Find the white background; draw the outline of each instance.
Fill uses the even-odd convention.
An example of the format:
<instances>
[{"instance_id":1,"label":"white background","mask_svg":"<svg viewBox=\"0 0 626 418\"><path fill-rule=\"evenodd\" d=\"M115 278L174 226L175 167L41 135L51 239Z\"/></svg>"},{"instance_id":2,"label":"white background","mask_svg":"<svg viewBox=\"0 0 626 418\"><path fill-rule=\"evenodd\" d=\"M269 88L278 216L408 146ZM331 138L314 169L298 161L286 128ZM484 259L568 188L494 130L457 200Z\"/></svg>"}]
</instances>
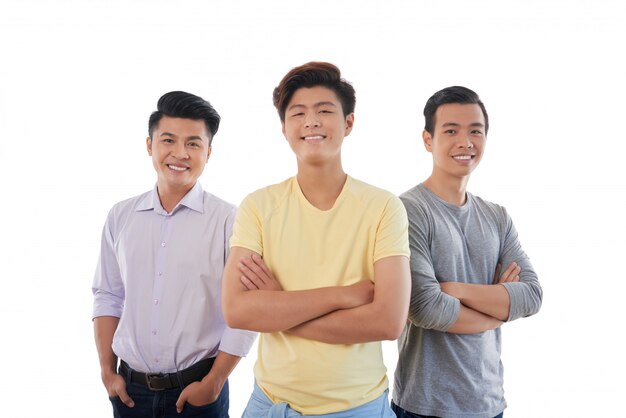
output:
<instances>
[{"instance_id":1,"label":"white background","mask_svg":"<svg viewBox=\"0 0 626 418\"><path fill-rule=\"evenodd\" d=\"M295 174L294 157L281 135L279 120L271 102L271 91L288 69L314 59L335 62L357 90L356 124L344 147L344 168L353 176L400 194L428 176L431 162L421 143L423 104L433 92L450 85L466 85L481 94L491 118L487 154L469 185L471 192L507 206L544 287L544 305L539 315L504 325L504 353L507 417L541 417L624 416L624 298L625 214L626 195L624 114L626 98L624 51L626 12L622 1L279 1L69 1L39 2L2 0L0 4L0 351L0 416L5 417L111 417L110 408L99 374L91 321L91 287L102 225L112 203L151 189L156 177L144 147L148 117L162 93L184 89L210 100L223 117L212 155L201 181L205 189L237 205L248 192ZM254 352L239 365L231 381L231 415L238 418L252 389ZM395 342L384 343L390 379L396 362Z\"/></svg>"}]
</instances>

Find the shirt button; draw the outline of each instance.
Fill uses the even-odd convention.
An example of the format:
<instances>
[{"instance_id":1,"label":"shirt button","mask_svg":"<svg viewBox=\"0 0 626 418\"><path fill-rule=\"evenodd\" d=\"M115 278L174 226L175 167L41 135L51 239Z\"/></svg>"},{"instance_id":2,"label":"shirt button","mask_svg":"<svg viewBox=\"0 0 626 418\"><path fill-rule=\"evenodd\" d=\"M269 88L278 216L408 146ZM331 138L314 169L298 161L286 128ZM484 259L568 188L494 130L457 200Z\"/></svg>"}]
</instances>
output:
<instances>
[{"instance_id":1,"label":"shirt button","mask_svg":"<svg viewBox=\"0 0 626 418\"><path fill-rule=\"evenodd\" d=\"M166 243L165 242L161 242L161 246L164 247L166 246Z\"/></svg>"},{"instance_id":2,"label":"shirt button","mask_svg":"<svg viewBox=\"0 0 626 418\"><path fill-rule=\"evenodd\" d=\"M157 334L157 330L152 330L152 334L155 335Z\"/></svg>"},{"instance_id":3,"label":"shirt button","mask_svg":"<svg viewBox=\"0 0 626 418\"><path fill-rule=\"evenodd\" d=\"M158 305L159 301L160 300L156 299L154 301L154 305Z\"/></svg>"},{"instance_id":4,"label":"shirt button","mask_svg":"<svg viewBox=\"0 0 626 418\"><path fill-rule=\"evenodd\" d=\"M158 273L158 276L162 276L162 272L160 270Z\"/></svg>"}]
</instances>

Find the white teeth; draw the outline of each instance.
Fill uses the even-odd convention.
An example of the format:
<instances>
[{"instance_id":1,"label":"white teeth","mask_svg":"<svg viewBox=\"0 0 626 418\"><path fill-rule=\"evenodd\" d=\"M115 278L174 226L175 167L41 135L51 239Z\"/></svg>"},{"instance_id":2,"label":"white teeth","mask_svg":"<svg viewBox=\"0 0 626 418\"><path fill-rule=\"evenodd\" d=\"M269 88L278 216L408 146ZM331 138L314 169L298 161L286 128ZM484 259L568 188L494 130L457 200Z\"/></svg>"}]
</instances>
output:
<instances>
[{"instance_id":1,"label":"white teeth","mask_svg":"<svg viewBox=\"0 0 626 418\"><path fill-rule=\"evenodd\" d=\"M467 160L471 159L471 156L469 155L457 155L459 156L455 156L452 158L459 160Z\"/></svg>"},{"instance_id":2,"label":"white teeth","mask_svg":"<svg viewBox=\"0 0 626 418\"><path fill-rule=\"evenodd\" d=\"M319 135L317 136L307 136L303 138L306 140L322 140L323 138L323 136Z\"/></svg>"},{"instance_id":3,"label":"white teeth","mask_svg":"<svg viewBox=\"0 0 626 418\"><path fill-rule=\"evenodd\" d=\"M172 165L168 165L168 167L176 171L184 171L188 169L185 167L180 167Z\"/></svg>"}]
</instances>

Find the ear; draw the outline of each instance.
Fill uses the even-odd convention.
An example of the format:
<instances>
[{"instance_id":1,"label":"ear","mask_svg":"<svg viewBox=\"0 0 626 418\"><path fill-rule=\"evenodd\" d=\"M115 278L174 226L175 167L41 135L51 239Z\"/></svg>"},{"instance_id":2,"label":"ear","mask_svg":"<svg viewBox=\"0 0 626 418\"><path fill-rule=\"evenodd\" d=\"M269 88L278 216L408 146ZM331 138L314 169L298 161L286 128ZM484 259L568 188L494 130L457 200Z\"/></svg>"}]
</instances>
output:
<instances>
[{"instance_id":1,"label":"ear","mask_svg":"<svg viewBox=\"0 0 626 418\"><path fill-rule=\"evenodd\" d=\"M355 118L354 113L350 113L346 118L345 123L346 126L345 131L345 135L343 136L348 136L351 132L353 128Z\"/></svg>"},{"instance_id":2,"label":"ear","mask_svg":"<svg viewBox=\"0 0 626 418\"><path fill-rule=\"evenodd\" d=\"M432 152L432 143L433 139L431 135L428 131L424 130L423 130L422 134L423 142L425 147L428 152Z\"/></svg>"},{"instance_id":3,"label":"ear","mask_svg":"<svg viewBox=\"0 0 626 418\"><path fill-rule=\"evenodd\" d=\"M281 128L283 135L285 138L286 139L287 139L285 127L285 122L283 121L281 121Z\"/></svg>"},{"instance_id":4,"label":"ear","mask_svg":"<svg viewBox=\"0 0 626 418\"><path fill-rule=\"evenodd\" d=\"M210 146L209 145L207 154L207 158L205 162L205 163L209 161L208 160L210 157L212 150L212 146Z\"/></svg>"},{"instance_id":5,"label":"ear","mask_svg":"<svg viewBox=\"0 0 626 418\"><path fill-rule=\"evenodd\" d=\"M147 137L146 140L146 145L149 156L152 156L152 139L149 137Z\"/></svg>"}]
</instances>

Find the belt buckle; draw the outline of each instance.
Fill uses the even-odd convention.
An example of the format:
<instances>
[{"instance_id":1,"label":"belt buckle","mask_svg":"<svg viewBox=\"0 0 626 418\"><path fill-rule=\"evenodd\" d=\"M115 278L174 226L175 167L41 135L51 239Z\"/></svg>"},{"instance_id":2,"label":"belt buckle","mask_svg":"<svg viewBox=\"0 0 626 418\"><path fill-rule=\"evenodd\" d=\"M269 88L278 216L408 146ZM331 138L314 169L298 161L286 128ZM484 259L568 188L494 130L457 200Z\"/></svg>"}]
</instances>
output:
<instances>
[{"instance_id":1,"label":"belt buckle","mask_svg":"<svg viewBox=\"0 0 626 418\"><path fill-rule=\"evenodd\" d=\"M162 391L166 389L164 388L156 388L152 386L152 379L157 378L161 378L164 376L160 373L147 373L145 374L146 378L146 383L148 387L151 391Z\"/></svg>"}]
</instances>

